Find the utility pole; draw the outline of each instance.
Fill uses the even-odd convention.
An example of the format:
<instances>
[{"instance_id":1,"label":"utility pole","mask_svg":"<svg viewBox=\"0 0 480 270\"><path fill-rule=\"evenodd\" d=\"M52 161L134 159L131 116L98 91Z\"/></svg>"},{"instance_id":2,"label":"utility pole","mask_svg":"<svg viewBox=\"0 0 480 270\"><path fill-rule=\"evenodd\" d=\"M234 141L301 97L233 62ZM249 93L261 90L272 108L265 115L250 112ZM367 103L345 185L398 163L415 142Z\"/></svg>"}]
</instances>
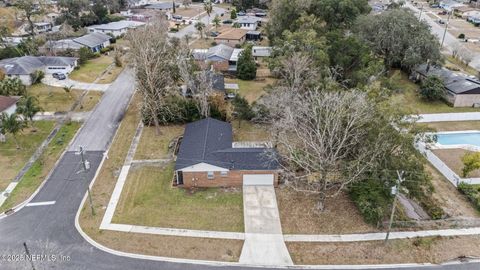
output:
<instances>
[{"instance_id":1,"label":"utility pole","mask_svg":"<svg viewBox=\"0 0 480 270\"><path fill-rule=\"evenodd\" d=\"M444 31L441 44L441 48L443 48L443 46L446 34L448 27L451 14L451 11L448 11L448 13L447 22L446 22Z\"/></svg>"},{"instance_id":2,"label":"utility pole","mask_svg":"<svg viewBox=\"0 0 480 270\"><path fill-rule=\"evenodd\" d=\"M419 16L418 20L421 21L421 17L423 12L423 5L422 3L420 10Z\"/></svg>"},{"instance_id":3,"label":"utility pole","mask_svg":"<svg viewBox=\"0 0 480 270\"><path fill-rule=\"evenodd\" d=\"M397 201L398 195L400 191L400 186L403 181L404 181L403 176L403 171L400 173L397 169L397 177L398 175L397 183L393 188L392 186L391 194L395 196L394 199L392 207L391 215L390 217L389 224L385 240L385 243L387 243L390 234L393 221L396 208Z\"/></svg>"},{"instance_id":4,"label":"utility pole","mask_svg":"<svg viewBox=\"0 0 480 270\"><path fill-rule=\"evenodd\" d=\"M90 167L90 163L85 159L84 154L84 150L82 146L80 146L79 154L81 155L81 161L83 168L83 175L86 183L86 176L88 171ZM89 199L90 206L91 208L91 212L92 216L95 216L95 211L94 209L93 202L91 194L90 185L87 185L87 191Z\"/></svg>"}]
</instances>

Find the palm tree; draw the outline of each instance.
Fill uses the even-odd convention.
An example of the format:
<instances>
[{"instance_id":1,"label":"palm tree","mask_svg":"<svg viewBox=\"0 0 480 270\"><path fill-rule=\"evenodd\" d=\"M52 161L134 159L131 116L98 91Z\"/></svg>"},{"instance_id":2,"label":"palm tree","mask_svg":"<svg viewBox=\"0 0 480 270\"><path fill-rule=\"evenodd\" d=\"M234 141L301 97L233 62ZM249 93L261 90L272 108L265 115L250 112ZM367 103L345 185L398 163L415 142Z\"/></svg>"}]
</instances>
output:
<instances>
[{"instance_id":1,"label":"palm tree","mask_svg":"<svg viewBox=\"0 0 480 270\"><path fill-rule=\"evenodd\" d=\"M213 10L213 5L211 1L212 0L206 0L204 3L204 9L207 13L208 17L208 24L210 24L210 16Z\"/></svg>"},{"instance_id":2,"label":"palm tree","mask_svg":"<svg viewBox=\"0 0 480 270\"><path fill-rule=\"evenodd\" d=\"M24 118L26 120L30 120L32 127L34 127L34 123L33 119L34 115L43 109L38 105L38 99L34 96L28 95L23 97L19 100L19 101L17 105L16 114L21 114Z\"/></svg>"},{"instance_id":3,"label":"palm tree","mask_svg":"<svg viewBox=\"0 0 480 270\"><path fill-rule=\"evenodd\" d=\"M220 27L221 20L219 16L217 15L216 15L212 22L213 22L214 25L216 30L218 30L219 25Z\"/></svg>"},{"instance_id":4,"label":"palm tree","mask_svg":"<svg viewBox=\"0 0 480 270\"><path fill-rule=\"evenodd\" d=\"M200 22L197 22L194 26L195 28L199 33L202 39L203 37L203 33L205 28L205 24L204 23L199 21Z\"/></svg>"},{"instance_id":5,"label":"palm tree","mask_svg":"<svg viewBox=\"0 0 480 270\"><path fill-rule=\"evenodd\" d=\"M4 112L4 113L0 114L0 133L5 134L10 133L12 136L15 142L17 150L18 149L20 149L16 136L18 132L22 131L25 126L25 124L23 121L19 121L18 117L16 113L14 113L10 115Z\"/></svg>"}]
</instances>

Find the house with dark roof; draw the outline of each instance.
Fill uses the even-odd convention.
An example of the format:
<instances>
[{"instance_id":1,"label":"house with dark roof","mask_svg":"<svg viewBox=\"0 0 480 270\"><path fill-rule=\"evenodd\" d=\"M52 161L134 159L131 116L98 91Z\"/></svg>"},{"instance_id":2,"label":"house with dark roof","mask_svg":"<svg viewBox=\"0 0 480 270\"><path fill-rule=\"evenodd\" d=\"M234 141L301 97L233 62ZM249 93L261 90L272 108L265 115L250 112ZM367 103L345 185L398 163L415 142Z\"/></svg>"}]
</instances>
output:
<instances>
[{"instance_id":1,"label":"house with dark roof","mask_svg":"<svg viewBox=\"0 0 480 270\"><path fill-rule=\"evenodd\" d=\"M21 56L23 57L18 57L0 60L0 67L7 77L16 77L20 79L24 85L32 85L32 75L37 71L42 71L47 74L54 73L59 73L69 74L77 65L77 58L71 57L38 56Z\"/></svg>"},{"instance_id":2,"label":"house with dark roof","mask_svg":"<svg viewBox=\"0 0 480 270\"><path fill-rule=\"evenodd\" d=\"M276 158L276 152L271 148L264 145L249 145L237 144L233 142L232 124L211 118L206 118L186 125L183 137L181 140L178 153L176 157L175 172L175 184L181 186L188 188L195 187L222 187L239 186L252 184L263 185L278 185L278 175L280 170L280 166Z\"/></svg>"},{"instance_id":3,"label":"house with dark roof","mask_svg":"<svg viewBox=\"0 0 480 270\"><path fill-rule=\"evenodd\" d=\"M101 33L90 33L83 36L73 39L73 41L81 45L89 48L94 52L100 52L101 49L109 46L111 37L109 35Z\"/></svg>"},{"instance_id":4,"label":"house with dark roof","mask_svg":"<svg viewBox=\"0 0 480 270\"><path fill-rule=\"evenodd\" d=\"M416 68L413 74L414 79L417 81L421 81L430 76L438 76L443 82L446 93L446 100L455 107L480 107L480 82L477 78L454 72L443 67L424 64Z\"/></svg>"}]
</instances>

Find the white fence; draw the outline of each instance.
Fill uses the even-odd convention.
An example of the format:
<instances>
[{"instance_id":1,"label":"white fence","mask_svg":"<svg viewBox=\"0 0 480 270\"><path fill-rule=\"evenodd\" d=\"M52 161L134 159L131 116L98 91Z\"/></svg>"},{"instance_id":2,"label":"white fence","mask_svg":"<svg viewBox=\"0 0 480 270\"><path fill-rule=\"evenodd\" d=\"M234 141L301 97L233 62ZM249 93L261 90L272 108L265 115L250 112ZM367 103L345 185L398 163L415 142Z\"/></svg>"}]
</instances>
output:
<instances>
[{"instance_id":1,"label":"white fence","mask_svg":"<svg viewBox=\"0 0 480 270\"><path fill-rule=\"evenodd\" d=\"M458 174L457 174L452 170L439 158L431 151L429 150L424 142L418 142L415 146L421 153L425 155L429 162L456 187L459 183L476 184L480 184L480 178L460 178Z\"/></svg>"},{"instance_id":2,"label":"white fence","mask_svg":"<svg viewBox=\"0 0 480 270\"><path fill-rule=\"evenodd\" d=\"M465 113L449 113L427 114L420 114L417 122L421 123L432 122L437 122L458 121L471 121L480 120L480 112L469 112Z\"/></svg>"}]
</instances>

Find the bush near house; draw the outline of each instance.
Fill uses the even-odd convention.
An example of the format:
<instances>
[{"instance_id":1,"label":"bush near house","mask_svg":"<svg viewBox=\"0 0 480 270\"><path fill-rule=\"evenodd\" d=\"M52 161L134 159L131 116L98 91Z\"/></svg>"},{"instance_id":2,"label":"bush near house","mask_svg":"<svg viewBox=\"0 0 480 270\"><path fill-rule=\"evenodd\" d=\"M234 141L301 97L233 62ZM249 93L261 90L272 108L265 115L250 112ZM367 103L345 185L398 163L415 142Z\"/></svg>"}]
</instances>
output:
<instances>
[{"instance_id":1,"label":"bush near house","mask_svg":"<svg viewBox=\"0 0 480 270\"><path fill-rule=\"evenodd\" d=\"M379 227L390 211L391 205L393 199L388 190L380 181L376 181L370 178L369 180L353 185L349 189L349 195L361 213L367 223L375 225Z\"/></svg>"},{"instance_id":2,"label":"bush near house","mask_svg":"<svg viewBox=\"0 0 480 270\"><path fill-rule=\"evenodd\" d=\"M256 78L256 74L257 70L256 64L252 54L252 47L253 46L249 45L241 52L238 60L237 69L237 75L239 79L246 80L252 80Z\"/></svg>"},{"instance_id":3,"label":"bush near house","mask_svg":"<svg viewBox=\"0 0 480 270\"><path fill-rule=\"evenodd\" d=\"M457 188L461 193L465 195L475 208L479 211L480 211L480 185L471 185L464 183L460 183Z\"/></svg>"}]
</instances>

